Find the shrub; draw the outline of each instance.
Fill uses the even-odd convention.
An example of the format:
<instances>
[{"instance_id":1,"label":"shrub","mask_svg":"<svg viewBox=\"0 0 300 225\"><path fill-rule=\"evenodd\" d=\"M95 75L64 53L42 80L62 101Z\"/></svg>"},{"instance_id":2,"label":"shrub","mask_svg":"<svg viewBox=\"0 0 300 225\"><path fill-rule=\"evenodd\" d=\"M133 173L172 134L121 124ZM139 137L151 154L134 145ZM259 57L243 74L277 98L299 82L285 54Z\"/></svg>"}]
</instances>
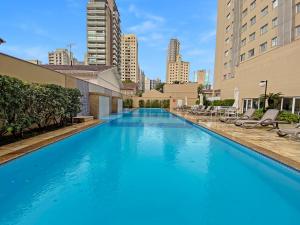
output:
<instances>
[{"instance_id":1,"label":"shrub","mask_svg":"<svg viewBox=\"0 0 300 225\"><path fill-rule=\"evenodd\" d=\"M0 75L0 118L1 122L0 129L0 136L11 133L15 136L23 136L24 129L30 129L33 125L37 125L39 128L43 128L53 124L60 125L64 125L80 112L81 105L80 100L81 94L78 89L69 89L56 85L50 85L28 84L15 78Z\"/></svg>"},{"instance_id":2,"label":"shrub","mask_svg":"<svg viewBox=\"0 0 300 225\"><path fill-rule=\"evenodd\" d=\"M150 100L147 100L146 103L146 108L151 108L151 104Z\"/></svg>"},{"instance_id":3,"label":"shrub","mask_svg":"<svg viewBox=\"0 0 300 225\"><path fill-rule=\"evenodd\" d=\"M140 108L144 108L145 106L145 101L143 100L139 100L139 106Z\"/></svg>"},{"instance_id":4,"label":"shrub","mask_svg":"<svg viewBox=\"0 0 300 225\"><path fill-rule=\"evenodd\" d=\"M131 99L125 99L123 103L125 109L126 108L133 108L133 100Z\"/></svg>"},{"instance_id":5,"label":"shrub","mask_svg":"<svg viewBox=\"0 0 300 225\"><path fill-rule=\"evenodd\" d=\"M162 108L169 109L170 107L170 100L163 100L161 103Z\"/></svg>"},{"instance_id":6,"label":"shrub","mask_svg":"<svg viewBox=\"0 0 300 225\"><path fill-rule=\"evenodd\" d=\"M300 120L300 116L297 115L289 112L284 111L280 113L278 117L278 120L283 121L285 121L291 123L298 123Z\"/></svg>"},{"instance_id":7,"label":"shrub","mask_svg":"<svg viewBox=\"0 0 300 225\"><path fill-rule=\"evenodd\" d=\"M151 108L160 108L161 106L160 101L158 100L153 100L151 103Z\"/></svg>"},{"instance_id":8,"label":"shrub","mask_svg":"<svg viewBox=\"0 0 300 225\"><path fill-rule=\"evenodd\" d=\"M226 99L224 100L218 100L211 102L210 103L211 106L231 106L233 105L235 100L233 99Z\"/></svg>"},{"instance_id":9,"label":"shrub","mask_svg":"<svg viewBox=\"0 0 300 225\"><path fill-rule=\"evenodd\" d=\"M259 120L263 117L264 113L263 109L260 109L256 110L253 116L254 119Z\"/></svg>"}]
</instances>

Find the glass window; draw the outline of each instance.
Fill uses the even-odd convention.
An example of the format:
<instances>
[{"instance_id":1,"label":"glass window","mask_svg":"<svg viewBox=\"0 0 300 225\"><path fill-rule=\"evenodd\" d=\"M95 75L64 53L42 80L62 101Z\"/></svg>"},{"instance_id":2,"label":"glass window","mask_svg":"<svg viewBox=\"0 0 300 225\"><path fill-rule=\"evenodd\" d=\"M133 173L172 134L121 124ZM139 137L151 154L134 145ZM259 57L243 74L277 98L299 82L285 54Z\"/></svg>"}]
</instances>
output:
<instances>
[{"instance_id":1,"label":"glass window","mask_svg":"<svg viewBox=\"0 0 300 225\"><path fill-rule=\"evenodd\" d=\"M252 25L254 25L256 22L256 16L255 16L251 18L250 23Z\"/></svg>"},{"instance_id":2,"label":"glass window","mask_svg":"<svg viewBox=\"0 0 300 225\"><path fill-rule=\"evenodd\" d=\"M295 112L296 114L300 114L300 98L296 98L295 101Z\"/></svg>"},{"instance_id":3,"label":"glass window","mask_svg":"<svg viewBox=\"0 0 300 225\"><path fill-rule=\"evenodd\" d=\"M261 35L265 34L268 30L268 24L265 24L265 25L261 27L260 31Z\"/></svg>"},{"instance_id":4,"label":"glass window","mask_svg":"<svg viewBox=\"0 0 300 225\"><path fill-rule=\"evenodd\" d=\"M267 15L268 13L268 6L265 7L265 8L261 10L261 16L263 17Z\"/></svg>"},{"instance_id":5,"label":"glass window","mask_svg":"<svg viewBox=\"0 0 300 225\"><path fill-rule=\"evenodd\" d=\"M291 112L292 111L293 99L294 98L283 98L283 110L286 111L290 111Z\"/></svg>"},{"instance_id":6,"label":"glass window","mask_svg":"<svg viewBox=\"0 0 300 225\"><path fill-rule=\"evenodd\" d=\"M295 35L296 37L300 37L300 26L297 26L295 29Z\"/></svg>"},{"instance_id":7,"label":"glass window","mask_svg":"<svg viewBox=\"0 0 300 225\"><path fill-rule=\"evenodd\" d=\"M242 33L246 31L247 29L247 23L246 23L242 26L241 31Z\"/></svg>"},{"instance_id":8,"label":"glass window","mask_svg":"<svg viewBox=\"0 0 300 225\"><path fill-rule=\"evenodd\" d=\"M256 5L256 0L255 0L250 4L250 8L251 10L255 9Z\"/></svg>"},{"instance_id":9,"label":"glass window","mask_svg":"<svg viewBox=\"0 0 300 225\"><path fill-rule=\"evenodd\" d=\"M296 13L300 13L300 3L297 3L296 6Z\"/></svg>"},{"instance_id":10,"label":"glass window","mask_svg":"<svg viewBox=\"0 0 300 225\"><path fill-rule=\"evenodd\" d=\"M272 40L272 47L274 47L278 46L278 37L274 37Z\"/></svg>"},{"instance_id":11,"label":"glass window","mask_svg":"<svg viewBox=\"0 0 300 225\"><path fill-rule=\"evenodd\" d=\"M254 56L255 52L255 51L256 50L252 49L248 51L248 58L250 58Z\"/></svg>"},{"instance_id":12,"label":"glass window","mask_svg":"<svg viewBox=\"0 0 300 225\"><path fill-rule=\"evenodd\" d=\"M272 22L272 26L273 28L278 26L278 18L277 17L273 19Z\"/></svg>"},{"instance_id":13,"label":"glass window","mask_svg":"<svg viewBox=\"0 0 300 225\"><path fill-rule=\"evenodd\" d=\"M246 44L246 38L244 38L241 42L241 46L245 46Z\"/></svg>"},{"instance_id":14,"label":"glass window","mask_svg":"<svg viewBox=\"0 0 300 225\"><path fill-rule=\"evenodd\" d=\"M246 56L244 52L240 57L240 60L241 62L245 61Z\"/></svg>"},{"instance_id":15,"label":"glass window","mask_svg":"<svg viewBox=\"0 0 300 225\"><path fill-rule=\"evenodd\" d=\"M255 39L256 33L255 32L251 34L250 33L249 39L250 41L254 41Z\"/></svg>"},{"instance_id":16,"label":"glass window","mask_svg":"<svg viewBox=\"0 0 300 225\"><path fill-rule=\"evenodd\" d=\"M254 109L258 109L259 103L259 99L253 99L253 107Z\"/></svg>"},{"instance_id":17,"label":"glass window","mask_svg":"<svg viewBox=\"0 0 300 225\"><path fill-rule=\"evenodd\" d=\"M266 51L267 49L267 42L266 42L260 45L260 52L262 53Z\"/></svg>"},{"instance_id":18,"label":"glass window","mask_svg":"<svg viewBox=\"0 0 300 225\"><path fill-rule=\"evenodd\" d=\"M278 7L278 0L273 0L272 5L273 5L273 9L274 8Z\"/></svg>"}]
</instances>

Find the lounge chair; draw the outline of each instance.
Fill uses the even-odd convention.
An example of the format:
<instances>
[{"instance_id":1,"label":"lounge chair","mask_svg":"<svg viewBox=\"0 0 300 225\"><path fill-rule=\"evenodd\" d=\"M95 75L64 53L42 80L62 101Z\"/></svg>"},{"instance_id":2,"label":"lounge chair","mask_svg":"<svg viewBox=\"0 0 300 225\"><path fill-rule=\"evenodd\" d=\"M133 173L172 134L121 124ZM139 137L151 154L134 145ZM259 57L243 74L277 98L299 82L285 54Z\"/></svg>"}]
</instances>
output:
<instances>
[{"instance_id":1,"label":"lounge chair","mask_svg":"<svg viewBox=\"0 0 300 225\"><path fill-rule=\"evenodd\" d=\"M209 106L203 111L198 112L195 114L200 115L205 115L209 114L212 110L212 106Z\"/></svg>"},{"instance_id":2,"label":"lounge chair","mask_svg":"<svg viewBox=\"0 0 300 225\"><path fill-rule=\"evenodd\" d=\"M278 121L276 121L276 119L279 113L279 110L275 109L270 109L264 114L261 120L237 120L235 123L236 126L241 126L247 128L254 128L258 126L267 126L272 125L274 129L278 127Z\"/></svg>"},{"instance_id":3,"label":"lounge chair","mask_svg":"<svg viewBox=\"0 0 300 225\"><path fill-rule=\"evenodd\" d=\"M220 118L221 123L222 122L229 123L234 123L238 120L250 120L254 114L256 110L254 109L250 109L246 111L241 117L229 116L225 116Z\"/></svg>"},{"instance_id":4,"label":"lounge chair","mask_svg":"<svg viewBox=\"0 0 300 225\"><path fill-rule=\"evenodd\" d=\"M194 106L190 109L192 110L187 111L191 114L196 114L197 112L201 112L205 110L205 106L195 105L197 106Z\"/></svg>"},{"instance_id":5,"label":"lounge chair","mask_svg":"<svg viewBox=\"0 0 300 225\"><path fill-rule=\"evenodd\" d=\"M297 124L295 128L283 129L279 129L277 132L277 133L280 137L284 137L288 135L290 135L296 138L299 138L300 140L300 123L298 124Z\"/></svg>"}]
</instances>

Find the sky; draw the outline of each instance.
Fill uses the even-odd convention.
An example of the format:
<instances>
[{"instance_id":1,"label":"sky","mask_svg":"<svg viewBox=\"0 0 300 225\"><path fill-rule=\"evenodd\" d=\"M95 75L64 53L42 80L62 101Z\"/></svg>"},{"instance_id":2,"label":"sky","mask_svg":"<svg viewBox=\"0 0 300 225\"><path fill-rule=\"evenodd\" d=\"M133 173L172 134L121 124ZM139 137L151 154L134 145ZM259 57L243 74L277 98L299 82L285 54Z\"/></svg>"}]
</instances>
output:
<instances>
[{"instance_id":1,"label":"sky","mask_svg":"<svg viewBox=\"0 0 300 225\"><path fill-rule=\"evenodd\" d=\"M159 78L165 81L167 49L170 38L178 38L181 43L181 53L183 60L191 63L191 68L190 81L194 78L194 71L201 69L210 70L211 74L210 80L212 80L214 65L215 39L215 34L217 10L217 0L189 0L185 1L179 0L117 0L122 22L122 33L135 33L139 41L139 63L141 68L149 78ZM48 1L28 0L26 1L2 1L0 7L0 37L4 39L7 43L0 46L0 51L19 58L26 59L39 59L44 63L48 63L48 52L60 48L66 48L69 43L75 44L73 50L75 57L83 61L86 50L86 8L87 0L54 0Z\"/></svg>"}]
</instances>

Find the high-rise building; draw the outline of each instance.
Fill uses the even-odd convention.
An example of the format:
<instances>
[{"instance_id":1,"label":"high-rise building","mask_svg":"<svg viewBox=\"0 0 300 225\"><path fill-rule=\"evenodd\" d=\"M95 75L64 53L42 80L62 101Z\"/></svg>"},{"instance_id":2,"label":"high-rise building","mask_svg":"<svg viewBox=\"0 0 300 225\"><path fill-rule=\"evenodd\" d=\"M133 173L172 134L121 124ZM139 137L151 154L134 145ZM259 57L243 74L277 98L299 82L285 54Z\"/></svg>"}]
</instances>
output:
<instances>
[{"instance_id":1,"label":"high-rise building","mask_svg":"<svg viewBox=\"0 0 300 225\"><path fill-rule=\"evenodd\" d=\"M190 64L191 63L182 61L181 56L177 56L177 58L175 62L168 62L167 67L167 83L170 84L178 82L179 83L187 83L189 82Z\"/></svg>"},{"instance_id":2,"label":"high-rise building","mask_svg":"<svg viewBox=\"0 0 300 225\"><path fill-rule=\"evenodd\" d=\"M187 62L182 61L182 58L180 54L180 43L178 39L171 39L169 45L168 50L167 63L167 67L166 82L170 84L175 83L173 82L186 83L189 81L190 64Z\"/></svg>"},{"instance_id":3,"label":"high-rise building","mask_svg":"<svg viewBox=\"0 0 300 225\"><path fill-rule=\"evenodd\" d=\"M300 0L249 0L245 1L237 0L219 0L215 66L215 70L214 87L216 95L224 99L229 98L233 98L235 92L239 91L240 107L246 110L249 108L259 108L263 103L259 100L259 96L264 93L264 88L260 87L259 83L263 81L268 83L267 90L269 92L276 93L280 92L284 94L280 104L277 107L282 110L286 110L296 112L300 112L300 91L299 87L300 81L300 68L299 64L300 54Z\"/></svg>"},{"instance_id":4,"label":"high-rise building","mask_svg":"<svg viewBox=\"0 0 300 225\"><path fill-rule=\"evenodd\" d=\"M198 70L196 73L196 77L195 82L197 82L199 84L206 85L207 74L206 70Z\"/></svg>"},{"instance_id":5,"label":"high-rise building","mask_svg":"<svg viewBox=\"0 0 300 225\"><path fill-rule=\"evenodd\" d=\"M121 59L121 38L120 19L120 15L116 4L114 0L89 0L87 7L87 61L89 65L100 65L115 66L120 67Z\"/></svg>"},{"instance_id":6,"label":"high-rise building","mask_svg":"<svg viewBox=\"0 0 300 225\"><path fill-rule=\"evenodd\" d=\"M171 39L169 44L168 51L168 62L175 62L180 53L180 43L178 39Z\"/></svg>"},{"instance_id":7,"label":"high-rise building","mask_svg":"<svg viewBox=\"0 0 300 225\"><path fill-rule=\"evenodd\" d=\"M48 61L49 65L70 65L70 54L68 50L66 49L56 49L55 51L51 52L48 53Z\"/></svg>"},{"instance_id":8,"label":"high-rise building","mask_svg":"<svg viewBox=\"0 0 300 225\"><path fill-rule=\"evenodd\" d=\"M130 80L135 83L141 83L140 74L141 76L138 61L138 41L136 35L132 34L127 34L129 35L122 35L121 42L121 77L122 81Z\"/></svg>"}]
</instances>

